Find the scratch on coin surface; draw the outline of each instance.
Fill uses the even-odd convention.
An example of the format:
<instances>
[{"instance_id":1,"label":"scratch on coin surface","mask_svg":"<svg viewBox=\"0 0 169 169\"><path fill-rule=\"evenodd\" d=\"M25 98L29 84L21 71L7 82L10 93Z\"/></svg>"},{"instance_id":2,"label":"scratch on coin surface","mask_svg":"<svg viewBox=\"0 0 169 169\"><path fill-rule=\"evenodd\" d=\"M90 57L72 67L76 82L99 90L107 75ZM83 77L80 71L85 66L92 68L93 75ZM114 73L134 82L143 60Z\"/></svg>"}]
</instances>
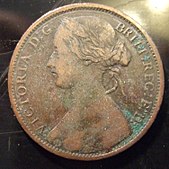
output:
<instances>
[{"instance_id":1,"label":"scratch on coin surface","mask_svg":"<svg viewBox=\"0 0 169 169\"><path fill-rule=\"evenodd\" d=\"M0 84L1 84L8 73L8 66L4 71L0 77Z\"/></svg>"},{"instance_id":2,"label":"scratch on coin surface","mask_svg":"<svg viewBox=\"0 0 169 169\"><path fill-rule=\"evenodd\" d=\"M57 2L56 2L54 6L51 8L54 9L62 5L65 0L61 0Z\"/></svg>"},{"instance_id":3,"label":"scratch on coin surface","mask_svg":"<svg viewBox=\"0 0 169 169\"><path fill-rule=\"evenodd\" d=\"M54 9L61 6L65 3L65 0L61 0L57 2L56 2L54 6L51 8ZM81 0L71 0L70 3L70 4L77 3L81 3L83 1Z\"/></svg>"},{"instance_id":4,"label":"scratch on coin surface","mask_svg":"<svg viewBox=\"0 0 169 169\"><path fill-rule=\"evenodd\" d=\"M11 147L11 137L9 137L8 140L8 153L10 151Z\"/></svg>"},{"instance_id":5,"label":"scratch on coin surface","mask_svg":"<svg viewBox=\"0 0 169 169\"><path fill-rule=\"evenodd\" d=\"M115 8L119 7L126 6L134 2L137 2L134 0L132 0L118 5L116 6L115 7ZM141 2L144 0L138 0L137 3L138 1Z\"/></svg>"},{"instance_id":6,"label":"scratch on coin surface","mask_svg":"<svg viewBox=\"0 0 169 169\"><path fill-rule=\"evenodd\" d=\"M12 54L13 52L13 50L12 50L5 52L1 52L0 55L1 56L8 54Z\"/></svg>"},{"instance_id":7,"label":"scratch on coin surface","mask_svg":"<svg viewBox=\"0 0 169 169\"><path fill-rule=\"evenodd\" d=\"M4 97L7 92L7 88L0 97L0 100Z\"/></svg>"},{"instance_id":8,"label":"scratch on coin surface","mask_svg":"<svg viewBox=\"0 0 169 169\"><path fill-rule=\"evenodd\" d=\"M0 132L0 135L11 134L23 133L23 131L21 130L17 130L19 131L13 131L9 132L11 131L7 132Z\"/></svg>"},{"instance_id":9,"label":"scratch on coin surface","mask_svg":"<svg viewBox=\"0 0 169 169\"><path fill-rule=\"evenodd\" d=\"M3 72L1 76L0 77L0 100L4 97L7 92L7 89L5 87L7 81L8 67L3 71Z\"/></svg>"},{"instance_id":10,"label":"scratch on coin surface","mask_svg":"<svg viewBox=\"0 0 169 169\"><path fill-rule=\"evenodd\" d=\"M0 88L2 88L7 80L7 79L6 77L3 81L2 79L2 84L0 84Z\"/></svg>"}]
</instances>

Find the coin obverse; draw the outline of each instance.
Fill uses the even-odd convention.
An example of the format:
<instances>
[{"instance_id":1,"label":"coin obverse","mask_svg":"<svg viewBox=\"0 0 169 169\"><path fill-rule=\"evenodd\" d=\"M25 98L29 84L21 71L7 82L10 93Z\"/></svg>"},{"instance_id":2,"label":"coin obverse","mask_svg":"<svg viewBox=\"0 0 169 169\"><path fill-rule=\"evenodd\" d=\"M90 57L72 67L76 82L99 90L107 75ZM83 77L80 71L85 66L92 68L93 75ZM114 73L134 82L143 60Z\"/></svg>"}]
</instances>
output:
<instances>
[{"instance_id":1,"label":"coin obverse","mask_svg":"<svg viewBox=\"0 0 169 169\"><path fill-rule=\"evenodd\" d=\"M164 82L163 69L159 54L153 42L146 32L136 23L126 15L112 8L102 5L86 3L65 6L49 12L36 21L26 32L18 43L11 60L9 74L9 93L12 106L18 120L23 128L32 139L47 150L62 157L80 160L95 160L105 158L114 155L127 149L142 137L152 124L156 116L162 101Z\"/></svg>"}]
</instances>

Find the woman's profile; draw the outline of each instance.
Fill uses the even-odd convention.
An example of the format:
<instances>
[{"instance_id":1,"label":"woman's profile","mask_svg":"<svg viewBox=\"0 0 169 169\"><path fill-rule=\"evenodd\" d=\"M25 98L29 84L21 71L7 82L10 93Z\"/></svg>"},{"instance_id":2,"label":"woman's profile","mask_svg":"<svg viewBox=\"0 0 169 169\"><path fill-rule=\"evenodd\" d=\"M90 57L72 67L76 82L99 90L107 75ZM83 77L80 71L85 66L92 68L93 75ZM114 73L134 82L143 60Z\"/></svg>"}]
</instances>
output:
<instances>
[{"instance_id":1,"label":"woman's profile","mask_svg":"<svg viewBox=\"0 0 169 169\"><path fill-rule=\"evenodd\" d=\"M56 86L65 90L70 89L71 93L71 105L65 115L55 127L48 133L48 141L61 147L68 151L79 151L83 153L90 153L110 149L124 139L129 136L131 132L130 127L122 112L114 102L111 97L111 94L118 88L120 88L120 79L119 77L120 71L124 66L128 66L131 59L131 56L124 42L120 39L111 25L106 21L100 18L91 16L79 17L65 18L57 28L54 39L54 45L55 49L49 59L47 65L50 69L51 73L53 74Z\"/></svg>"}]
</instances>

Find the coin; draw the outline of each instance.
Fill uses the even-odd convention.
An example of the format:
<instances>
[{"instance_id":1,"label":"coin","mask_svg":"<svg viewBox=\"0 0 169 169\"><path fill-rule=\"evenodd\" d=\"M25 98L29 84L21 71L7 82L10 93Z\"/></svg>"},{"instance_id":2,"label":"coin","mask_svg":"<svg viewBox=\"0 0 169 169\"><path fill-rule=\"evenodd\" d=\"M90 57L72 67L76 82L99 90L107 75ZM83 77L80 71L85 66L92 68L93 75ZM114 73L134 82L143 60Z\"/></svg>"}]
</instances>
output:
<instances>
[{"instance_id":1,"label":"coin","mask_svg":"<svg viewBox=\"0 0 169 169\"><path fill-rule=\"evenodd\" d=\"M30 137L40 145L54 154L67 158L82 160L95 160L109 157L123 151L128 148L140 139L150 127L154 120L160 107L162 100L164 85L164 80L163 69L159 54L153 42L146 32L134 21L124 14L112 8L102 5L86 3L81 3L65 6L52 11L43 16L32 25L21 38L13 54L9 71L9 93L12 106L18 120Z\"/></svg>"}]
</instances>

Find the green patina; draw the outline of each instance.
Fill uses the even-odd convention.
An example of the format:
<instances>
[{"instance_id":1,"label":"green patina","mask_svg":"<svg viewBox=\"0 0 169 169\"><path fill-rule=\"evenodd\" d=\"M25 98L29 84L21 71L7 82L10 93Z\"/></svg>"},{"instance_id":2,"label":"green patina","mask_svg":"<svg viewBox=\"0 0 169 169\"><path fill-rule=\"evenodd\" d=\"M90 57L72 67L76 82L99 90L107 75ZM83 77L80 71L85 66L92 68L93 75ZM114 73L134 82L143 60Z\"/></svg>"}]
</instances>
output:
<instances>
[{"instance_id":1,"label":"green patina","mask_svg":"<svg viewBox=\"0 0 169 169\"><path fill-rule=\"evenodd\" d=\"M128 137L122 141L114 147L113 148L112 150L114 150L121 147L122 146L126 145L127 144L137 136L146 125L149 120L150 116L146 116L141 122L133 123L129 121L133 118L134 114L133 116L134 113L130 112L130 111L126 109L122 111L124 112L123 113L126 118L129 122L129 126L130 124L132 134Z\"/></svg>"},{"instance_id":2,"label":"green patina","mask_svg":"<svg viewBox=\"0 0 169 169\"><path fill-rule=\"evenodd\" d=\"M149 55L145 55L143 59L144 61L148 61L150 58L150 56Z\"/></svg>"}]
</instances>

